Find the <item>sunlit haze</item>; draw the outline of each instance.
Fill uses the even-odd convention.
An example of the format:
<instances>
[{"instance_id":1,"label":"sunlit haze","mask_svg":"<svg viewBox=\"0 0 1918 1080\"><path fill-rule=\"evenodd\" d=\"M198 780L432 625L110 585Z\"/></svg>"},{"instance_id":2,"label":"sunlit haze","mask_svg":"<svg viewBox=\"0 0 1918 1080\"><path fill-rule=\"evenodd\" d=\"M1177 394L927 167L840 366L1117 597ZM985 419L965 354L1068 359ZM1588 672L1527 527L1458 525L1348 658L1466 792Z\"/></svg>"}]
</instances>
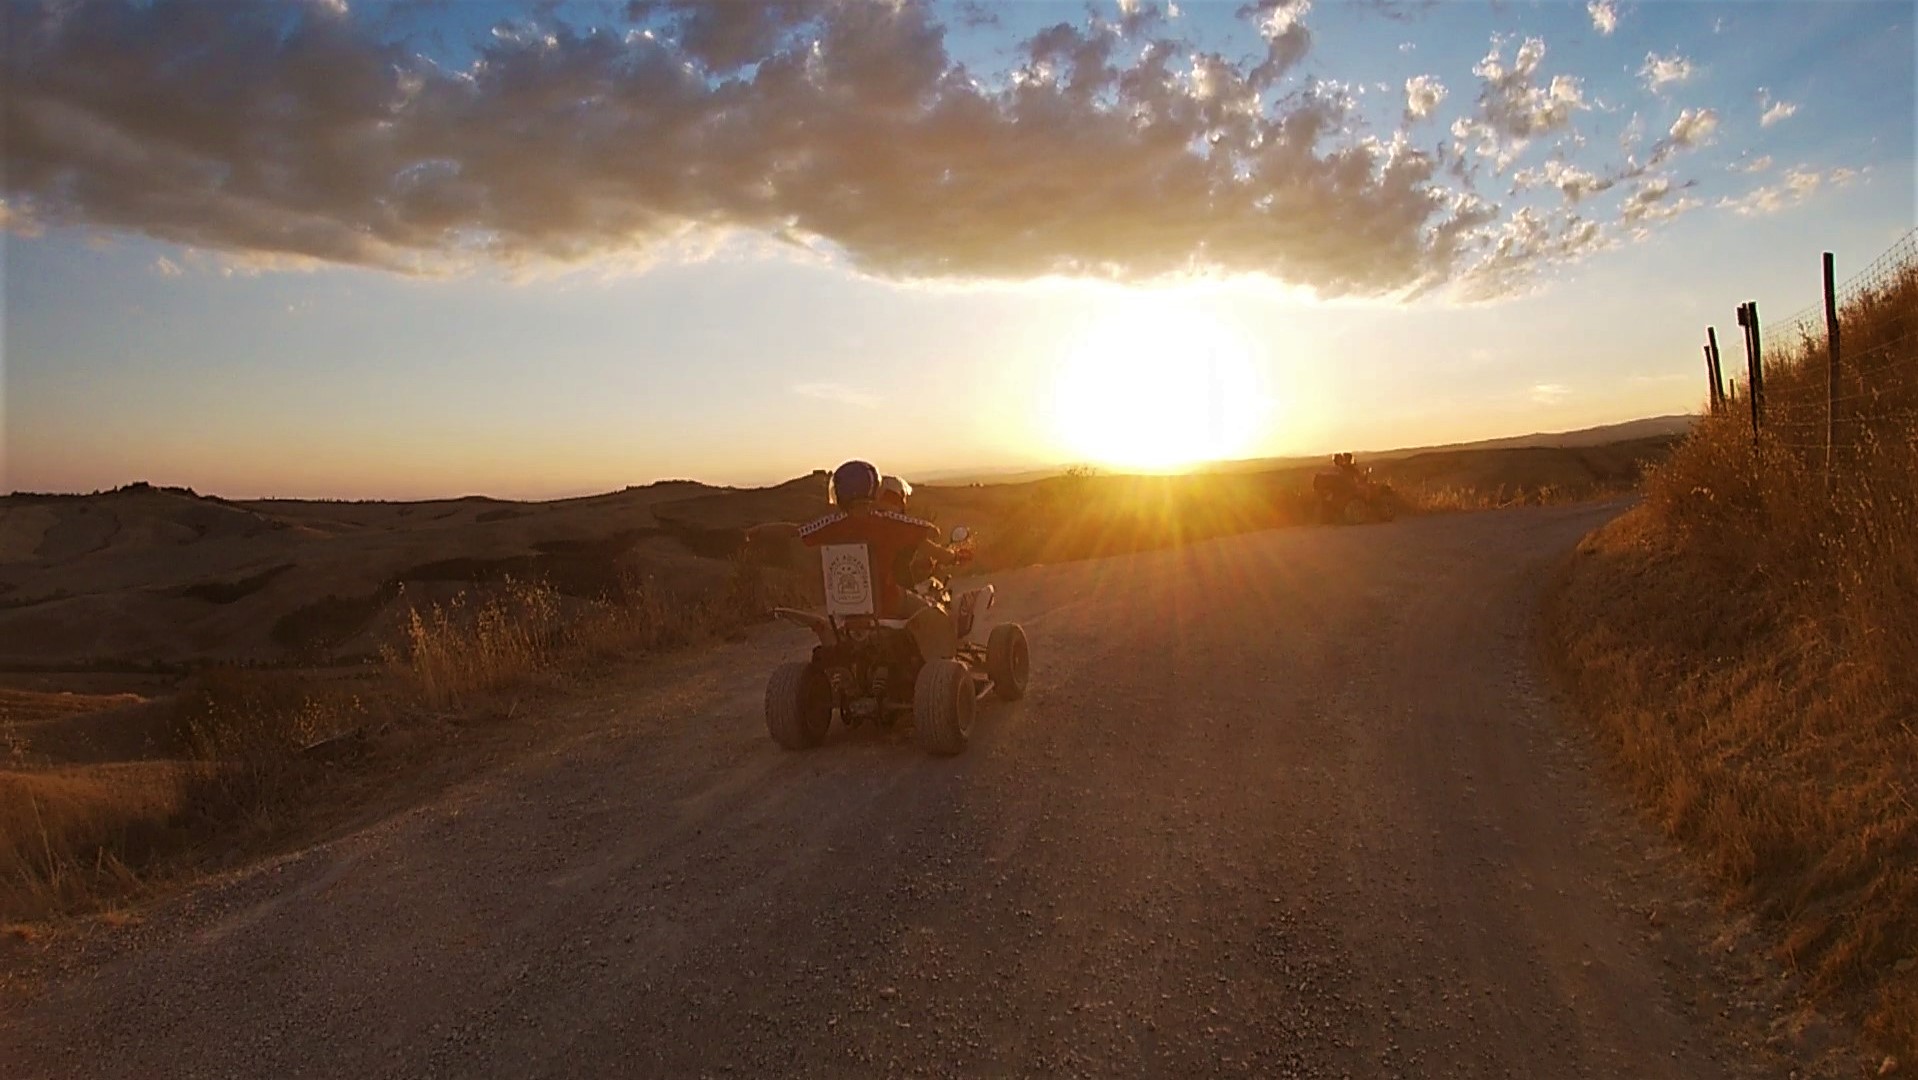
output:
<instances>
[{"instance_id":1,"label":"sunlit haze","mask_svg":"<svg viewBox=\"0 0 1918 1080\"><path fill-rule=\"evenodd\" d=\"M1914 21L1909 2L1468 4L1257 2L648 4L112 3L7 2L4 240L4 484L8 490L93 490L141 479L235 497L563 496L675 478L765 484L861 455L909 476L1070 463L1162 470L1208 460L1422 445L1594 425L1698 409L1705 391L1699 342L1744 299L1780 315L1814 301L1822 250L1853 271L1914 224Z\"/></svg>"}]
</instances>

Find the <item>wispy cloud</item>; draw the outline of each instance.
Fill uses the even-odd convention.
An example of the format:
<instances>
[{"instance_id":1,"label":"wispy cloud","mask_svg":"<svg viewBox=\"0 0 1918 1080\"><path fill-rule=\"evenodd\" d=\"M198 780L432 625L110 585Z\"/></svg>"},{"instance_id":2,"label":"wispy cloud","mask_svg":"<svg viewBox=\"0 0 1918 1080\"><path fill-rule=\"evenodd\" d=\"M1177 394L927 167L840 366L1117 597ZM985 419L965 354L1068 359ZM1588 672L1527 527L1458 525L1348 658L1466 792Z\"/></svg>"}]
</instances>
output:
<instances>
[{"instance_id":1,"label":"wispy cloud","mask_svg":"<svg viewBox=\"0 0 1918 1080\"><path fill-rule=\"evenodd\" d=\"M1712 141L1718 129L1719 119L1717 111L1710 108L1693 109L1687 108L1682 110L1665 137L1654 146L1651 157L1651 165L1656 166L1663 163L1679 152L1705 145Z\"/></svg>"},{"instance_id":2,"label":"wispy cloud","mask_svg":"<svg viewBox=\"0 0 1918 1080\"><path fill-rule=\"evenodd\" d=\"M1791 117L1796 113L1798 107L1795 103L1772 99L1768 90L1760 89L1760 105L1762 112L1760 123L1761 127L1767 128Z\"/></svg>"},{"instance_id":3,"label":"wispy cloud","mask_svg":"<svg viewBox=\"0 0 1918 1080\"><path fill-rule=\"evenodd\" d=\"M1689 185L1675 185L1666 177L1656 177L1637 184L1622 205L1622 220L1628 225L1639 225L1668 220L1701 205L1701 200L1682 194Z\"/></svg>"},{"instance_id":4,"label":"wispy cloud","mask_svg":"<svg viewBox=\"0 0 1918 1080\"><path fill-rule=\"evenodd\" d=\"M1649 52L1639 74L1649 91L1661 92L1668 87L1688 82L1695 72L1692 60L1676 54L1663 57Z\"/></svg>"},{"instance_id":5,"label":"wispy cloud","mask_svg":"<svg viewBox=\"0 0 1918 1080\"><path fill-rule=\"evenodd\" d=\"M1547 406L1559 404L1568 398L1571 394L1570 388L1566 385L1555 383L1541 383L1531 387L1529 396L1534 403Z\"/></svg>"},{"instance_id":6,"label":"wispy cloud","mask_svg":"<svg viewBox=\"0 0 1918 1080\"><path fill-rule=\"evenodd\" d=\"M1523 170L1514 175L1514 185L1517 190L1548 186L1558 189L1569 204L1575 204L1586 198L1610 189L1617 181L1607 177L1601 177L1562 160L1554 158L1535 168Z\"/></svg>"},{"instance_id":7,"label":"wispy cloud","mask_svg":"<svg viewBox=\"0 0 1918 1080\"><path fill-rule=\"evenodd\" d=\"M1618 23L1618 14L1615 0L1588 0L1587 11L1593 26L1602 36L1609 36L1616 30Z\"/></svg>"},{"instance_id":8,"label":"wispy cloud","mask_svg":"<svg viewBox=\"0 0 1918 1080\"><path fill-rule=\"evenodd\" d=\"M842 384L827 382L811 382L793 385L790 391L802 397L865 409L877 408L883 401L879 396L870 392Z\"/></svg>"},{"instance_id":9,"label":"wispy cloud","mask_svg":"<svg viewBox=\"0 0 1918 1080\"><path fill-rule=\"evenodd\" d=\"M42 224L22 208L16 201L0 198L0 234L10 233L30 238L42 235Z\"/></svg>"},{"instance_id":10,"label":"wispy cloud","mask_svg":"<svg viewBox=\"0 0 1918 1080\"><path fill-rule=\"evenodd\" d=\"M162 277L171 278L177 278L184 273L183 268L177 263L164 255L156 259L150 268Z\"/></svg>"},{"instance_id":11,"label":"wispy cloud","mask_svg":"<svg viewBox=\"0 0 1918 1080\"><path fill-rule=\"evenodd\" d=\"M1509 67L1502 59L1502 48L1496 44L1473 70L1482 80L1480 99L1481 119L1494 131L1509 138L1526 139L1567 128L1575 112L1587 108L1580 79L1560 74L1543 81L1540 69L1547 50L1543 39L1529 37L1519 46Z\"/></svg>"},{"instance_id":12,"label":"wispy cloud","mask_svg":"<svg viewBox=\"0 0 1918 1080\"><path fill-rule=\"evenodd\" d=\"M1779 182L1757 188L1743 196L1723 199L1717 204L1742 216L1763 216L1777 213L1805 202L1823 188L1847 186L1863 174L1859 170L1841 168L1825 171L1798 166L1788 170Z\"/></svg>"}]
</instances>

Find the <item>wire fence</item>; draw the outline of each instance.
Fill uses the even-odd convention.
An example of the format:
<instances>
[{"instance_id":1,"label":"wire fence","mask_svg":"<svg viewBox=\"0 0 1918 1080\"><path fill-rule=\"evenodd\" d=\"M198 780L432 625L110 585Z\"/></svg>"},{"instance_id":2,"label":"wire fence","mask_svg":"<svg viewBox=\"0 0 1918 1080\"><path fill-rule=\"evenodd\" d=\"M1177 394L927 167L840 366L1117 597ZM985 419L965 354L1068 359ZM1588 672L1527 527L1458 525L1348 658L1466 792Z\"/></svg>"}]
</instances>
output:
<instances>
[{"instance_id":1,"label":"wire fence","mask_svg":"<svg viewBox=\"0 0 1918 1080\"><path fill-rule=\"evenodd\" d=\"M1841 283L1835 280L1833 254L1824 255L1822 300L1779 320L1762 320L1755 303L1739 304L1736 330L1742 333L1743 346L1720 344L1715 327L1708 328L1705 352L1712 412L1749 417L1755 447L1787 452L1827 471L1828 478L1861 445L1918 436L1918 231L1914 229ZM1745 353L1743 380L1727 367L1726 349Z\"/></svg>"},{"instance_id":2,"label":"wire fence","mask_svg":"<svg viewBox=\"0 0 1918 1080\"><path fill-rule=\"evenodd\" d=\"M1850 306L1854 300L1867 295L1885 293L1918 263L1918 228L1907 233L1868 265L1834 287L1834 299L1840 311ZM1769 325L1781 344L1824 339L1826 307L1821 299Z\"/></svg>"}]
</instances>

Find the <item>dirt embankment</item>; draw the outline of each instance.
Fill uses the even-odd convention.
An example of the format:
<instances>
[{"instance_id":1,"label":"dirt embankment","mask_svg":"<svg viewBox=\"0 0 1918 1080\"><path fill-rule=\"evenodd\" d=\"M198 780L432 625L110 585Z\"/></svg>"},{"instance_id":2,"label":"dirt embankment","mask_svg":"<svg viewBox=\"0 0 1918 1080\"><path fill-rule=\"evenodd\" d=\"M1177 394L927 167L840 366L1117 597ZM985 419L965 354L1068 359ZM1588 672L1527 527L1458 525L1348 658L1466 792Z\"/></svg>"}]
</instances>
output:
<instances>
[{"instance_id":1,"label":"dirt embankment","mask_svg":"<svg viewBox=\"0 0 1918 1080\"><path fill-rule=\"evenodd\" d=\"M1835 454L1826 461L1829 380L1822 318L1813 337L1772 329L1761 435L1755 446L1747 401L1704 420L1646 482L1644 506L1582 546L1551 606L1554 643L1591 718L1655 819L1707 866L1727 900L1761 919L1774 949L1805 977L1808 1002L1858 1017L1905 1068L1918 1067L1918 659L1918 351L1918 266L1905 266L1853 291L1843 310Z\"/></svg>"}]
</instances>

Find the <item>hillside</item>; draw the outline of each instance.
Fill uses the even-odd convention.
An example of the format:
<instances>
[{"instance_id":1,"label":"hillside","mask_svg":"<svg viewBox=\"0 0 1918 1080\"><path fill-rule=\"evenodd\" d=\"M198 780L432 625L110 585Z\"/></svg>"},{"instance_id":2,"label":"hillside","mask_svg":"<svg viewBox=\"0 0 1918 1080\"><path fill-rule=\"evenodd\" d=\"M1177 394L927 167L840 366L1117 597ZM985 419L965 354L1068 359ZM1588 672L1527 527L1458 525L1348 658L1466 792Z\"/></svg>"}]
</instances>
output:
<instances>
[{"instance_id":1,"label":"hillside","mask_svg":"<svg viewBox=\"0 0 1918 1080\"><path fill-rule=\"evenodd\" d=\"M375 651L409 604L440 598L479 582L544 576L567 594L590 597L619 589L623 577L653 578L674 588L702 589L724 570L697 553L698 539L658 519L657 506L715 490L701 485L670 483L580 500L525 504L480 498L415 503L231 502L141 485L88 496L12 495L0 500L0 666L35 668L166 665L199 660L319 661Z\"/></svg>"},{"instance_id":2,"label":"hillside","mask_svg":"<svg viewBox=\"0 0 1918 1080\"><path fill-rule=\"evenodd\" d=\"M1452 444L1359 451L1359 455L1376 464L1426 453L1525 448L1566 448L1595 447L1654 439L1670 440L1687 432L1698 418L1689 414L1676 414L1561 432L1542 432ZM1067 465L1048 467L1021 467L994 469L944 470L924 475L925 481L949 485L1026 483L1062 475ZM1319 467L1331 454L1323 454L1241 459L1208 463L1195 471L1227 473L1283 471Z\"/></svg>"},{"instance_id":3,"label":"hillside","mask_svg":"<svg viewBox=\"0 0 1918 1080\"><path fill-rule=\"evenodd\" d=\"M1774 949L1806 980L1808 1005L1858 1016L1895 1057L1909 1061L1918 1051L1918 818L1911 793L1918 762L1918 449L1918 264L1913 237L1841 291L1841 357L1835 394L1830 380L1822 305L1771 326L1757 436L1743 378L1740 397L1706 419L1648 479L1643 506L1587 540L1569 566L1551 607L1551 637L1573 687L1654 819L1692 850L1731 901L1760 917Z\"/></svg>"},{"instance_id":4,"label":"hillside","mask_svg":"<svg viewBox=\"0 0 1918 1080\"><path fill-rule=\"evenodd\" d=\"M0 669L148 669L207 662L326 663L376 654L413 608L512 580L546 579L562 596L584 601L622 594L640 583L669 595L696 596L724 581L748 527L765 522L805 520L823 508L824 478L817 474L765 488L729 489L676 480L602 495L546 502L515 502L478 497L411 503L265 500L234 502L140 484L95 495L14 495L0 498ZM1161 477L1085 477L1065 517L1056 506L1057 479L983 485L923 484L918 508L949 523L965 520L989 537L1000 532L1007 559L1076 557L1073 552L1128 550L1169 542L1152 523L1127 516L1176 504L1199 531L1210 534L1309 521L1308 482L1321 463L1302 462L1260 471ZM1605 446L1434 449L1378 460L1378 473L1413 496L1445 494L1447 505L1495 504L1552 494L1575 495L1634 483L1641 465L1663 453L1670 440L1650 439ZM1068 537L1031 549L1024 534L1059 531Z\"/></svg>"}]
</instances>

